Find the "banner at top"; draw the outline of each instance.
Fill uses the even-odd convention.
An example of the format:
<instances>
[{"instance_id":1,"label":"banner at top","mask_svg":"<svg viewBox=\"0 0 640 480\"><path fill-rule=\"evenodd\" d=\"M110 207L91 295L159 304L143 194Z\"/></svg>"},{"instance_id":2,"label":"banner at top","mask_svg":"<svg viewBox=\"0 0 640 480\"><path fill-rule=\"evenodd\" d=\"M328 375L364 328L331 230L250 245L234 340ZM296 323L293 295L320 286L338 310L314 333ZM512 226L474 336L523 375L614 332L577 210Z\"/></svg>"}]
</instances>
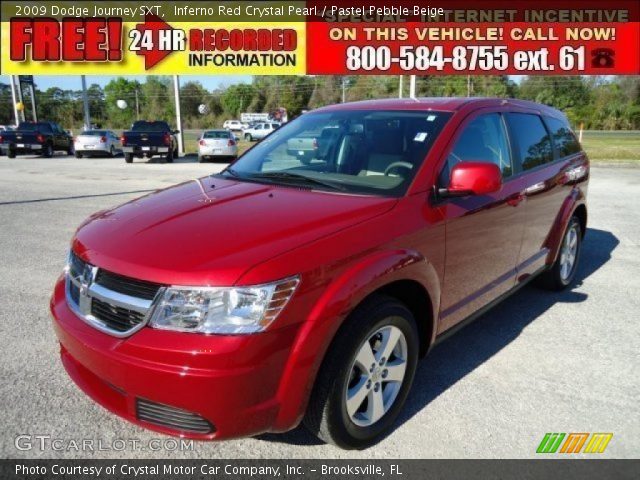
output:
<instances>
[{"instance_id":1,"label":"banner at top","mask_svg":"<svg viewBox=\"0 0 640 480\"><path fill-rule=\"evenodd\" d=\"M0 9L1 46L0 67L3 74L238 74L271 75L328 74L544 74L548 75L587 74L593 75L640 74L640 3L635 0L614 0L603 6L601 1L486 1L479 10L476 2L457 0L426 5L420 2L336 2L311 0L306 2L277 2L245 1L212 3L90 2L33 2L29 4L4 2Z\"/></svg>"}]
</instances>

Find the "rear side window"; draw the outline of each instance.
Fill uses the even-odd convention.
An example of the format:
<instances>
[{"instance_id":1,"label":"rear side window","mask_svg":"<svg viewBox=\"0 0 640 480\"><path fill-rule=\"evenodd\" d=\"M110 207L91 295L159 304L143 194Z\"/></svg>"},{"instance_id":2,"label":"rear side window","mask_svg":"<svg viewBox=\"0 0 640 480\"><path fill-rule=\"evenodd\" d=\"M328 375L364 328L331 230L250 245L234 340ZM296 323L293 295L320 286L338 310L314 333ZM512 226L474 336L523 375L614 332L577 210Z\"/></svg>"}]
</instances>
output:
<instances>
[{"instance_id":1,"label":"rear side window","mask_svg":"<svg viewBox=\"0 0 640 480\"><path fill-rule=\"evenodd\" d=\"M538 115L531 114L509 113L507 116L511 134L515 141L515 151L519 160L522 170L525 171L550 162L553 160L553 149L550 137L541 119Z\"/></svg>"},{"instance_id":2,"label":"rear side window","mask_svg":"<svg viewBox=\"0 0 640 480\"><path fill-rule=\"evenodd\" d=\"M560 157L565 157L580 152L581 148L574 134L567 123L556 118L546 117L545 119L551 133L555 147Z\"/></svg>"},{"instance_id":3,"label":"rear side window","mask_svg":"<svg viewBox=\"0 0 640 480\"><path fill-rule=\"evenodd\" d=\"M450 171L457 163L471 161L491 162L496 164L500 169L504 178L509 177L512 173L511 157L503 122L500 113L492 113L478 116L465 126L461 134L447 158L447 164L440 177L440 185L448 185Z\"/></svg>"}]
</instances>

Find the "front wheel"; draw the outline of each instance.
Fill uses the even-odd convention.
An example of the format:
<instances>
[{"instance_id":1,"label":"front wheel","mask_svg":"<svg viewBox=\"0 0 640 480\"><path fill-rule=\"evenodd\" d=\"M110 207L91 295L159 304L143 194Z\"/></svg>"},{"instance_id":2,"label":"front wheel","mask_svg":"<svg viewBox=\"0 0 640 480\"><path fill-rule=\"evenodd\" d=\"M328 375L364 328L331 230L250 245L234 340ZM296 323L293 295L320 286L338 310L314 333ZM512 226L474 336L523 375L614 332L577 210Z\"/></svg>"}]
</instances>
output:
<instances>
[{"instance_id":1,"label":"front wheel","mask_svg":"<svg viewBox=\"0 0 640 480\"><path fill-rule=\"evenodd\" d=\"M127 163L132 163L133 161L133 154L129 153L125 153L124 156L126 164Z\"/></svg>"},{"instance_id":2,"label":"front wheel","mask_svg":"<svg viewBox=\"0 0 640 480\"><path fill-rule=\"evenodd\" d=\"M575 278L580 256L582 239L582 231L581 224L578 218L574 215L570 219L564 235L558 256L552 267L541 275L538 283L543 287L552 290L559 291L564 289L570 285Z\"/></svg>"},{"instance_id":3,"label":"front wheel","mask_svg":"<svg viewBox=\"0 0 640 480\"><path fill-rule=\"evenodd\" d=\"M306 427L324 441L346 449L362 449L377 443L390 431L404 404L414 378L419 348L417 328L412 314L403 304L390 297L377 296L356 309L338 333L327 353L317 378L304 421Z\"/></svg>"}]
</instances>

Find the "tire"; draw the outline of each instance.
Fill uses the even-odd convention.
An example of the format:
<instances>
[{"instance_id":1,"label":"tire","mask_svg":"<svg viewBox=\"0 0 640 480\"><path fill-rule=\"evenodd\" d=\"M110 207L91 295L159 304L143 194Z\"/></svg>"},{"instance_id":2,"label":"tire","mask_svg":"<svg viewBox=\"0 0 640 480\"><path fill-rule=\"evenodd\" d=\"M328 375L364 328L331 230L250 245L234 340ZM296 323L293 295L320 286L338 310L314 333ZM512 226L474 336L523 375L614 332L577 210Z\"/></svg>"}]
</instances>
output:
<instances>
[{"instance_id":1,"label":"tire","mask_svg":"<svg viewBox=\"0 0 640 480\"><path fill-rule=\"evenodd\" d=\"M75 153L75 149L72 143L67 150L67 154L70 155L74 155Z\"/></svg>"},{"instance_id":2,"label":"tire","mask_svg":"<svg viewBox=\"0 0 640 480\"><path fill-rule=\"evenodd\" d=\"M43 151L43 156L47 158L52 158L54 154L54 150L52 145L50 143L46 143L44 148Z\"/></svg>"},{"instance_id":3,"label":"tire","mask_svg":"<svg viewBox=\"0 0 640 480\"><path fill-rule=\"evenodd\" d=\"M251 135L249 134L245 134L245 137L244 135L245 140L250 142L254 140L253 139Z\"/></svg>"},{"instance_id":4,"label":"tire","mask_svg":"<svg viewBox=\"0 0 640 480\"><path fill-rule=\"evenodd\" d=\"M582 228L578 217L574 215L569 221L563 237L558 256L551 268L541 274L538 280L538 285L546 289L554 291L560 291L566 289L575 280L575 276L578 268L582 242Z\"/></svg>"},{"instance_id":5,"label":"tire","mask_svg":"<svg viewBox=\"0 0 640 480\"><path fill-rule=\"evenodd\" d=\"M113 146L113 145L110 147L109 156L111 158L115 157L115 150Z\"/></svg>"},{"instance_id":6,"label":"tire","mask_svg":"<svg viewBox=\"0 0 640 480\"><path fill-rule=\"evenodd\" d=\"M75 158L79 159L83 158L83 155L81 153L75 152Z\"/></svg>"},{"instance_id":7,"label":"tire","mask_svg":"<svg viewBox=\"0 0 640 480\"><path fill-rule=\"evenodd\" d=\"M133 154L129 153L125 153L124 156L126 164L127 163L132 163L133 161Z\"/></svg>"},{"instance_id":8,"label":"tire","mask_svg":"<svg viewBox=\"0 0 640 480\"><path fill-rule=\"evenodd\" d=\"M403 304L388 296L376 296L366 301L355 310L336 335L326 355L317 377L303 423L308 429L322 440L345 449L363 449L376 443L389 433L403 406L412 384L418 359L419 344L417 327L412 314ZM394 351L384 359L384 350L378 342L397 336ZM397 382L388 380L391 369L390 362L395 364L397 374L401 380ZM350 390L362 394L355 397L361 400L352 402L348 408L347 395ZM361 365L375 359L368 369ZM402 365L404 365L404 374L400 375ZM382 392L387 396L386 405ZM374 398L383 403L373 402Z\"/></svg>"},{"instance_id":9,"label":"tire","mask_svg":"<svg viewBox=\"0 0 640 480\"><path fill-rule=\"evenodd\" d=\"M16 158L16 154L15 150L11 149L8 149L7 154L8 158L12 158L10 159Z\"/></svg>"},{"instance_id":10,"label":"tire","mask_svg":"<svg viewBox=\"0 0 640 480\"><path fill-rule=\"evenodd\" d=\"M201 156L198 156L198 161L199 163L203 163L205 162L205 158Z\"/></svg>"},{"instance_id":11,"label":"tire","mask_svg":"<svg viewBox=\"0 0 640 480\"><path fill-rule=\"evenodd\" d=\"M175 151L174 150L170 150L167 154L165 158L166 163L173 163L174 159L174 155Z\"/></svg>"}]
</instances>

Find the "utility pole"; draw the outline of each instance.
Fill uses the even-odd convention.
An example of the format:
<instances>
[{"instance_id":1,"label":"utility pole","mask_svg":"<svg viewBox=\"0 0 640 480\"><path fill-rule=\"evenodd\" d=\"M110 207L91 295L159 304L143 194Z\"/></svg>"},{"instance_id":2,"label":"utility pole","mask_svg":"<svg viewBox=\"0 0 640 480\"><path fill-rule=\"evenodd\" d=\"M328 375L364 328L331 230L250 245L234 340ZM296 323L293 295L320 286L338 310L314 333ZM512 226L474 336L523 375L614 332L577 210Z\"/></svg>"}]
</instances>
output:
<instances>
[{"instance_id":1,"label":"utility pole","mask_svg":"<svg viewBox=\"0 0 640 480\"><path fill-rule=\"evenodd\" d=\"M179 155L184 155L184 142L182 124L181 120L180 99L180 89L179 78L178 74L173 76L174 90L175 103L176 117L176 128L178 131L177 137L178 139L178 147Z\"/></svg>"},{"instance_id":2,"label":"utility pole","mask_svg":"<svg viewBox=\"0 0 640 480\"><path fill-rule=\"evenodd\" d=\"M139 101L138 90L136 86L135 95L136 114L136 120L139 120Z\"/></svg>"},{"instance_id":3,"label":"utility pole","mask_svg":"<svg viewBox=\"0 0 640 480\"><path fill-rule=\"evenodd\" d=\"M399 78L399 94L398 98L403 98L403 75L400 75Z\"/></svg>"},{"instance_id":4,"label":"utility pole","mask_svg":"<svg viewBox=\"0 0 640 480\"><path fill-rule=\"evenodd\" d=\"M15 118L15 123L16 127L19 124L20 120L19 111L17 107L17 103L18 103L16 90L15 79L15 75L11 75L10 78L10 83L12 98L14 112Z\"/></svg>"},{"instance_id":5,"label":"utility pole","mask_svg":"<svg viewBox=\"0 0 640 480\"><path fill-rule=\"evenodd\" d=\"M91 130L91 124L89 108L88 95L86 83L86 75L81 75L82 88L83 94L84 116L85 130Z\"/></svg>"},{"instance_id":6,"label":"utility pole","mask_svg":"<svg viewBox=\"0 0 640 480\"><path fill-rule=\"evenodd\" d=\"M471 95L471 88L472 90L471 83L471 76L469 75L467 75L467 97L470 97Z\"/></svg>"},{"instance_id":7,"label":"utility pole","mask_svg":"<svg viewBox=\"0 0 640 480\"><path fill-rule=\"evenodd\" d=\"M31 100L32 113L33 121L36 122L38 121L37 110L35 94L35 88L34 86L33 81L29 84Z\"/></svg>"},{"instance_id":8,"label":"utility pole","mask_svg":"<svg viewBox=\"0 0 640 480\"><path fill-rule=\"evenodd\" d=\"M24 104L22 91L22 87L19 76L13 76L16 80L17 95L18 101L23 106L22 111L19 110L19 114L21 121L26 121L26 118L24 110Z\"/></svg>"},{"instance_id":9,"label":"utility pole","mask_svg":"<svg viewBox=\"0 0 640 480\"><path fill-rule=\"evenodd\" d=\"M410 87L409 94L410 98L415 99L416 97L416 76L411 74L410 79Z\"/></svg>"},{"instance_id":10,"label":"utility pole","mask_svg":"<svg viewBox=\"0 0 640 480\"><path fill-rule=\"evenodd\" d=\"M344 75L342 78L342 103L345 103L346 101L346 78Z\"/></svg>"}]
</instances>

